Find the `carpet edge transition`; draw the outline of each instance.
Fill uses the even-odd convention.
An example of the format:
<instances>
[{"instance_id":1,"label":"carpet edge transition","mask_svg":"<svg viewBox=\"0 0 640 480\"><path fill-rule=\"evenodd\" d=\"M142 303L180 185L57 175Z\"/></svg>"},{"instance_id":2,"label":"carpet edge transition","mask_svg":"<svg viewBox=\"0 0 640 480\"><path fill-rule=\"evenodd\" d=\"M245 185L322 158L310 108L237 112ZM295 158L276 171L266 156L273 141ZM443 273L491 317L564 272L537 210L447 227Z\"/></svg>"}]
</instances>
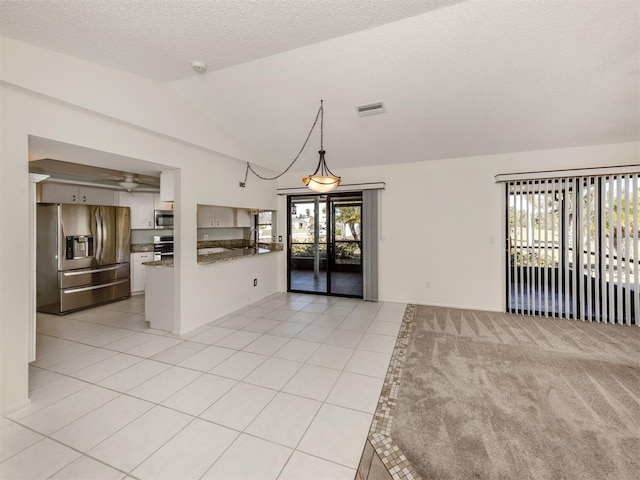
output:
<instances>
[{"instance_id":1,"label":"carpet edge transition","mask_svg":"<svg viewBox=\"0 0 640 480\"><path fill-rule=\"evenodd\" d=\"M365 446L356 475L356 480L384 480L390 478L394 480L421 480L420 476L391 436L391 428L393 420L393 410L396 405L401 377L407 349L409 345L410 335L416 309L416 305L408 304L406 308L386 375Z\"/></svg>"}]
</instances>

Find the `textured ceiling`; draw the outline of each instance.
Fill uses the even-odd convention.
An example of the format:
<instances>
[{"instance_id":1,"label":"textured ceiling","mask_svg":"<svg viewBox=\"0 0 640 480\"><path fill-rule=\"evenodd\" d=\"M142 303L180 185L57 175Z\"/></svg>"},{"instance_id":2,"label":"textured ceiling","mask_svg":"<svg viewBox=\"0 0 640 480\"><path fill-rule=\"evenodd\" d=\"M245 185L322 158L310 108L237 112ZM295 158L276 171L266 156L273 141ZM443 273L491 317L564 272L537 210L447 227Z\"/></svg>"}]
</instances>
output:
<instances>
[{"instance_id":1,"label":"textured ceiling","mask_svg":"<svg viewBox=\"0 0 640 480\"><path fill-rule=\"evenodd\" d=\"M325 146L329 167L340 175L340 168L633 141L640 140L640 3L636 0L556 0L536 1L496 0L443 1L320 0L316 1L171 1L9 2L0 0L2 35L163 81L263 155L265 163L283 169L299 151L322 98L325 102ZM320 139L315 135L294 170L314 168ZM354 106L383 100L387 113L359 118ZM200 75L192 72L188 62L195 58L209 63L210 72Z\"/></svg>"},{"instance_id":2,"label":"textured ceiling","mask_svg":"<svg viewBox=\"0 0 640 480\"><path fill-rule=\"evenodd\" d=\"M639 139L640 34L638 1L547 1L525 2L491 0L464 2L407 19L200 76L171 83L172 87L265 155L266 160L282 168L295 156L312 122L320 99L325 101L325 147L330 168L350 167L634 141ZM359 118L355 106L383 100L387 113ZM309 169L317 160L317 139L296 169Z\"/></svg>"},{"instance_id":3,"label":"textured ceiling","mask_svg":"<svg viewBox=\"0 0 640 480\"><path fill-rule=\"evenodd\" d=\"M209 71L216 70L423 13L461 0L174 0L0 0L0 30L4 36L165 82L196 75L189 64L193 59L208 63Z\"/></svg>"}]
</instances>

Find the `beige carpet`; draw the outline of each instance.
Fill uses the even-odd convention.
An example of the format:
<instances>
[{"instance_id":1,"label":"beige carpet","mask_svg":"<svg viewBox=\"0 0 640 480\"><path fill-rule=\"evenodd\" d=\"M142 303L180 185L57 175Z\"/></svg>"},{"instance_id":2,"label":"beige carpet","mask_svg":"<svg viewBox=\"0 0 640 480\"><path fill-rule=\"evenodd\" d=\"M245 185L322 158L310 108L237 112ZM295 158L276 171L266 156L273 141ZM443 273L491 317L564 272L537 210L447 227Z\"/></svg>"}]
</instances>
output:
<instances>
[{"instance_id":1,"label":"beige carpet","mask_svg":"<svg viewBox=\"0 0 640 480\"><path fill-rule=\"evenodd\" d=\"M528 317L496 313L417 306L392 426L392 436L424 479L594 479L639 480L640 474L640 327L604 325L577 321Z\"/></svg>"}]
</instances>

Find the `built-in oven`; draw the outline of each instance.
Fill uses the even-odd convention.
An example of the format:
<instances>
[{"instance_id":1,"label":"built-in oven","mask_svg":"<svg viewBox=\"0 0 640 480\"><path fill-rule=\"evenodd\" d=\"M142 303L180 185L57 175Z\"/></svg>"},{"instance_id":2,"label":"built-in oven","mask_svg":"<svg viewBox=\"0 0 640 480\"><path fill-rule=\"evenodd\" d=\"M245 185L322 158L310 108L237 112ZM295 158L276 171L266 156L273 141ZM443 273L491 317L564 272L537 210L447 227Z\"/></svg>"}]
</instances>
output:
<instances>
[{"instance_id":1,"label":"built-in oven","mask_svg":"<svg viewBox=\"0 0 640 480\"><path fill-rule=\"evenodd\" d=\"M154 210L154 229L173 229L174 225L174 212L171 210Z\"/></svg>"},{"instance_id":2,"label":"built-in oven","mask_svg":"<svg viewBox=\"0 0 640 480\"><path fill-rule=\"evenodd\" d=\"M174 237L167 235L161 235L159 236L154 236L154 261L172 259L174 251Z\"/></svg>"}]
</instances>

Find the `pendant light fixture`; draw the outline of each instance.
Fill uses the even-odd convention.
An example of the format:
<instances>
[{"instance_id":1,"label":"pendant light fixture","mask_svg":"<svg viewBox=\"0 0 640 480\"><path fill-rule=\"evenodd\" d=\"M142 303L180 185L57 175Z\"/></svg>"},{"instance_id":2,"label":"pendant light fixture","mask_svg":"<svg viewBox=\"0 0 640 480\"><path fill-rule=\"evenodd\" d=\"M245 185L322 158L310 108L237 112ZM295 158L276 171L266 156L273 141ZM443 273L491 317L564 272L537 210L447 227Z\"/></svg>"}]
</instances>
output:
<instances>
[{"instance_id":1,"label":"pendant light fixture","mask_svg":"<svg viewBox=\"0 0 640 480\"><path fill-rule=\"evenodd\" d=\"M310 175L303 178L302 182L305 186L318 193L326 193L335 189L341 182L341 178L332 173L326 164L325 157L325 151L323 147L323 100L321 100L320 112L321 134L321 141L318 164L315 171Z\"/></svg>"},{"instance_id":2,"label":"pendant light fixture","mask_svg":"<svg viewBox=\"0 0 640 480\"><path fill-rule=\"evenodd\" d=\"M316 126L320 117L320 145L318 165L313 173L303 178L302 181L305 186L314 191L320 193L326 193L332 191L341 184L341 177L334 175L326 164L325 155L325 151L323 145L323 119L324 115L323 100L321 100L321 104L313 124L302 147L296 156L286 169L281 173L272 177L266 177L261 175L255 171L249 162L247 162L244 181L238 183L240 187L245 187L249 171L250 171L259 178L263 180L274 180L280 177L290 170L293 165L298 159L306 146L312 133Z\"/></svg>"}]
</instances>

